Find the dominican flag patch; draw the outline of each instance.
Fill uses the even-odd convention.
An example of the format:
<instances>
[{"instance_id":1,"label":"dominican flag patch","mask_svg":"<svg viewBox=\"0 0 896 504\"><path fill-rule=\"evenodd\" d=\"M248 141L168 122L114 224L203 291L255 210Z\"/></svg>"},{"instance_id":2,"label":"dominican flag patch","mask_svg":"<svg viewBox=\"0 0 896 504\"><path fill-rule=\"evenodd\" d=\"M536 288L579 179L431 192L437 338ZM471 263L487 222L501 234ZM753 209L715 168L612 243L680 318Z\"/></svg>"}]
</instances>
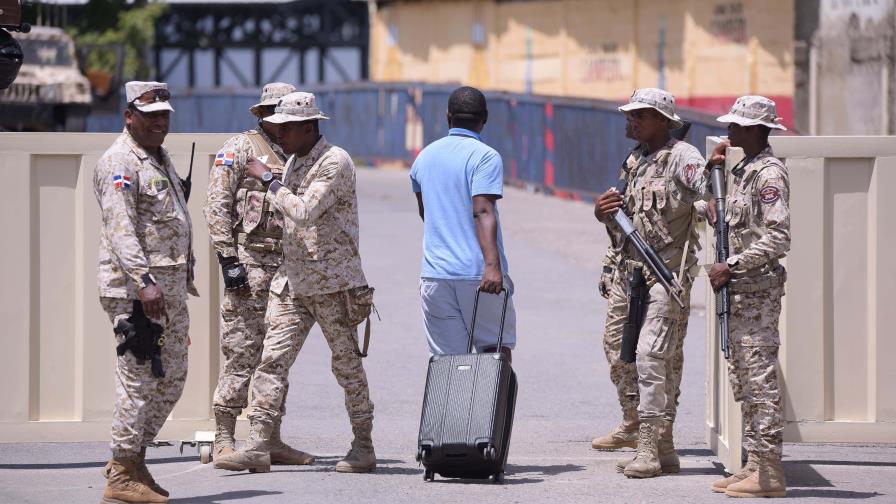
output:
<instances>
[{"instance_id":1,"label":"dominican flag patch","mask_svg":"<svg viewBox=\"0 0 896 504\"><path fill-rule=\"evenodd\" d=\"M130 177L121 175L113 175L112 179L113 183L115 189L124 189L129 190L131 186Z\"/></svg>"},{"instance_id":2,"label":"dominican flag patch","mask_svg":"<svg viewBox=\"0 0 896 504\"><path fill-rule=\"evenodd\" d=\"M227 166L232 166L234 161L235 156L235 152L222 152L217 153L214 164L216 166L224 165Z\"/></svg>"}]
</instances>

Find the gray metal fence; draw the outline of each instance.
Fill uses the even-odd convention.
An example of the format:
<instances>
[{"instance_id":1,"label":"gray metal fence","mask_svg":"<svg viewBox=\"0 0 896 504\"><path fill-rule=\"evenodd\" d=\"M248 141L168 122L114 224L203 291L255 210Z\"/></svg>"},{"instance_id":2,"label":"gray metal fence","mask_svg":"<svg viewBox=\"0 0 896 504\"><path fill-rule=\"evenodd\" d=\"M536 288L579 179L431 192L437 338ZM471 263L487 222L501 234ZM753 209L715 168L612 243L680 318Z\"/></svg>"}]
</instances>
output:
<instances>
[{"instance_id":1,"label":"gray metal fence","mask_svg":"<svg viewBox=\"0 0 896 504\"><path fill-rule=\"evenodd\" d=\"M603 191L616 181L619 167L633 143L624 137L624 117L616 109L618 104L607 101L524 95L500 92L487 94L490 115L482 139L501 153L504 161L507 182L577 198L589 198ZM422 147L448 133L445 113L452 86L366 82L309 89L317 94L320 107L333 119L322 123L322 129L330 141L345 148L360 162L376 165L384 163L410 164ZM219 91L175 90L173 101L176 111L172 116L172 132L237 132L254 126L247 109L257 101L259 90ZM710 116L692 111L681 111L680 115L693 123L687 140L698 147L704 145L706 136L725 134L725 129ZM121 116L91 116L88 120L88 131L107 132L121 130Z\"/></svg>"}]
</instances>

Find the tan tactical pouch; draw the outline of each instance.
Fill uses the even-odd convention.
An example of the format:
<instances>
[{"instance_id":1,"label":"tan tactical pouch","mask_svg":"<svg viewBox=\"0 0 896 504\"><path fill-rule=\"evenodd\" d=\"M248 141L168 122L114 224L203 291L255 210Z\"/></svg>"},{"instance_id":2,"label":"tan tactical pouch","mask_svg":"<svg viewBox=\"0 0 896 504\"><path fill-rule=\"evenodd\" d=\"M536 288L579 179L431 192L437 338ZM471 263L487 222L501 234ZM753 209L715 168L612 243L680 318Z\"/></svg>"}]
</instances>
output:
<instances>
[{"instance_id":1,"label":"tan tactical pouch","mask_svg":"<svg viewBox=\"0 0 896 504\"><path fill-rule=\"evenodd\" d=\"M371 326L370 317L371 313L376 311L373 301L373 297L375 289L368 286L363 286L344 291L346 306L347 320L350 326L356 326L366 321L363 346L355 349L360 357L366 357L368 353Z\"/></svg>"}]
</instances>

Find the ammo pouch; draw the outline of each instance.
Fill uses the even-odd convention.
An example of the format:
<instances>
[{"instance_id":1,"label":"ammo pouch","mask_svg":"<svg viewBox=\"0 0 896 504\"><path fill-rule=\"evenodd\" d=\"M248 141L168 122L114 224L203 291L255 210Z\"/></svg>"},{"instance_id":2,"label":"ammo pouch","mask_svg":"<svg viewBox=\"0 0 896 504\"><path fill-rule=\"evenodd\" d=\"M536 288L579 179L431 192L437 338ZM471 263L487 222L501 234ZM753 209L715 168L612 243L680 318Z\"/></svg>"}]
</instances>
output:
<instances>
[{"instance_id":1,"label":"ammo pouch","mask_svg":"<svg viewBox=\"0 0 896 504\"><path fill-rule=\"evenodd\" d=\"M347 321L350 326L354 327L366 321L365 328L363 347L361 348L356 347L356 351L362 358L368 355L371 327L370 316L372 312L376 312L378 319L380 315L376 311L373 301L374 288L365 285L344 291Z\"/></svg>"},{"instance_id":2,"label":"ammo pouch","mask_svg":"<svg viewBox=\"0 0 896 504\"><path fill-rule=\"evenodd\" d=\"M119 321L114 330L116 334L123 336L124 340L116 347L117 356L122 356L126 351L130 351L141 366L147 360L151 361L152 372L153 376L160 378L165 376L161 358L161 351L165 341L163 334L163 329L160 324L152 322L145 314L142 307L142 302L134 299L132 313L127 319Z\"/></svg>"}]
</instances>

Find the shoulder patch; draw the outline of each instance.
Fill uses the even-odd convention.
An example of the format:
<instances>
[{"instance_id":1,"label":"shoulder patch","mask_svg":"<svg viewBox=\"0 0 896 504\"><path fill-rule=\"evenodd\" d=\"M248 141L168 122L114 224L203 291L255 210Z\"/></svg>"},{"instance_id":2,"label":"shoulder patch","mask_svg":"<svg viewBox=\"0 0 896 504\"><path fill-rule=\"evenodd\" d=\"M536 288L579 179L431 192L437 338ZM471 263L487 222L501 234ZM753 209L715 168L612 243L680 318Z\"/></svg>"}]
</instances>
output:
<instances>
[{"instance_id":1,"label":"shoulder patch","mask_svg":"<svg viewBox=\"0 0 896 504\"><path fill-rule=\"evenodd\" d=\"M778 187L771 185L763 187L760 191L760 201L764 204L772 204L776 202L780 197L780 190Z\"/></svg>"},{"instance_id":2,"label":"shoulder patch","mask_svg":"<svg viewBox=\"0 0 896 504\"><path fill-rule=\"evenodd\" d=\"M223 165L228 166L232 166L235 158L235 153L232 151L221 151L217 153L215 158L214 165L217 166Z\"/></svg>"},{"instance_id":3,"label":"shoulder patch","mask_svg":"<svg viewBox=\"0 0 896 504\"><path fill-rule=\"evenodd\" d=\"M131 184L130 177L125 175L117 174L112 176L113 185L115 189L120 190L130 190Z\"/></svg>"}]
</instances>

